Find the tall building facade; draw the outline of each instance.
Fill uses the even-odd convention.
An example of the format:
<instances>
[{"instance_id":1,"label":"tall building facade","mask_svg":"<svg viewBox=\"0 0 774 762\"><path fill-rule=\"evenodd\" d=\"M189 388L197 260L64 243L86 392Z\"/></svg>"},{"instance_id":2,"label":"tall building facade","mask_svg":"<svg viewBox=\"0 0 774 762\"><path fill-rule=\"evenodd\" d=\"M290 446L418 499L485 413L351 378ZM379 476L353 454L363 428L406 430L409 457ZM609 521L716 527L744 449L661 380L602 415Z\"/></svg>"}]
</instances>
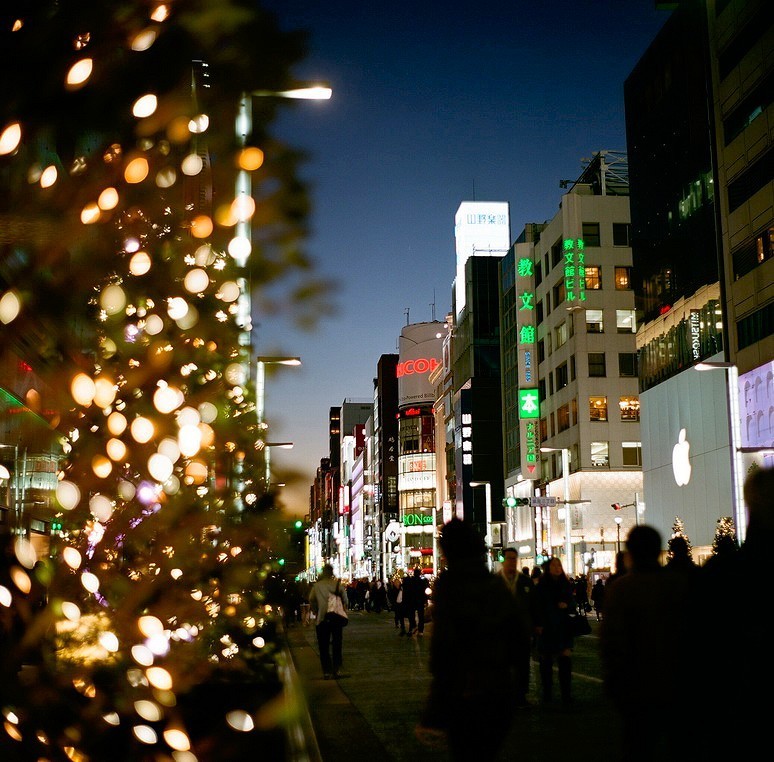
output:
<instances>
[{"instance_id":1,"label":"tall building facade","mask_svg":"<svg viewBox=\"0 0 774 762\"><path fill-rule=\"evenodd\" d=\"M515 320L518 330L506 324L503 357L511 357L502 395L511 409L516 399L520 432L506 431L506 441L519 442L520 461L512 460L505 482L506 496L519 498L517 505L506 508L506 543L517 546L526 563L538 563L547 555L562 555L567 571L610 567L617 545L618 533L637 521L642 487L638 384L636 370L635 318L626 156L618 151L597 152L561 200L559 211L547 224L526 229L502 263L503 319ZM529 425L539 429L531 441L524 436ZM614 502L628 507L620 513L611 509ZM539 466L530 470L536 456Z\"/></svg>"},{"instance_id":2,"label":"tall building facade","mask_svg":"<svg viewBox=\"0 0 774 762\"><path fill-rule=\"evenodd\" d=\"M437 321L404 325L399 338L399 360L396 371L398 386L398 495L400 534L400 544L394 555L393 563L404 569L420 568L424 574L433 574L434 532L436 505L436 470L435 421L433 412L434 390L429 377L441 362L443 324Z\"/></svg>"}]
</instances>

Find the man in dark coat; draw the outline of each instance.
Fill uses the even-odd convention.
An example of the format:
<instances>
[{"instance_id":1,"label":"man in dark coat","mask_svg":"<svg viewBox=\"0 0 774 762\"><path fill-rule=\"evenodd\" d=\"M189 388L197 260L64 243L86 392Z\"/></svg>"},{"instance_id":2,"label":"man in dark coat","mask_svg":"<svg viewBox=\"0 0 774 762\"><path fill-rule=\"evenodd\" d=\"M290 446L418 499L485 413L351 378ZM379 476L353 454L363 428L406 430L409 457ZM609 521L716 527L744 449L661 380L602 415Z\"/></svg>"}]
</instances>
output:
<instances>
[{"instance_id":1,"label":"man in dark coat","mask_svg":"<svg viewBox=\"0 0 774 762\"><path fill-rule=\"evenodd\" d=\"M408 635L412 636L415 632L419 636L423 636L425 623L424 612L427 600L426 583L419 568L415 568L412 576L405 578L403 585L403 605L405 615L408 619Z\"/></svg>"}]
</instances>

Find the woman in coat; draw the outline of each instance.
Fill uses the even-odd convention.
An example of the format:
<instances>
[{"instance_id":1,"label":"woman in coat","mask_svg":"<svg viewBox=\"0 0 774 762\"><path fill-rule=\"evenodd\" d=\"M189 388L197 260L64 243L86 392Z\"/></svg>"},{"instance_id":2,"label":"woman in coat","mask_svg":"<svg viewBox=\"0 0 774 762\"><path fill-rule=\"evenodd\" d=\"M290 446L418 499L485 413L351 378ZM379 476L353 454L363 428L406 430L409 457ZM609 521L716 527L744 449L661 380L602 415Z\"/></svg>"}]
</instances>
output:
<instances>
[{"instance_id":1,"label":"woman in coat","mask_svg":"<svg viewBox=\"0 0 774 762\"><path fill-rule=\"evenodd\" d=\"M552 702L553 684L553 664L557 664L560 690L562 702L566 705L571 703L571 659L574 642L571 630L570 615L573 609L573 584L565 574L560 559L552 556L545 564L540 583L536 588L534 621L536 634L543 703Z\"/></svg>"}]
</instances>

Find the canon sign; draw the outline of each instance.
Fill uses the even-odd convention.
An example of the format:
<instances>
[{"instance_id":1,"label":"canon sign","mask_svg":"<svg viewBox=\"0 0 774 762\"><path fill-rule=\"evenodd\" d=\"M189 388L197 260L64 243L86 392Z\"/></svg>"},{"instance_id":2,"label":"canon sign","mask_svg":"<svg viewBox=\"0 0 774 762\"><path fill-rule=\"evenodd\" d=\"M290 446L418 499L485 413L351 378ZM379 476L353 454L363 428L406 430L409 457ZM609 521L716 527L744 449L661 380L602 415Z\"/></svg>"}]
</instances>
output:
<instances>
[{"instance_id":1,"label":"canon sign","mask_svg":"<svg viewBox=\"0 0 774 762\"><path fill-rule=\"evenodd\" d=\"M442 323L436 321L403 326L399 340L399 359L396 372L398 383L398 408L434 403L434 389L428 377L441 363L442 339L438 336L445 333Z\"/></svg>"}]
</instances>

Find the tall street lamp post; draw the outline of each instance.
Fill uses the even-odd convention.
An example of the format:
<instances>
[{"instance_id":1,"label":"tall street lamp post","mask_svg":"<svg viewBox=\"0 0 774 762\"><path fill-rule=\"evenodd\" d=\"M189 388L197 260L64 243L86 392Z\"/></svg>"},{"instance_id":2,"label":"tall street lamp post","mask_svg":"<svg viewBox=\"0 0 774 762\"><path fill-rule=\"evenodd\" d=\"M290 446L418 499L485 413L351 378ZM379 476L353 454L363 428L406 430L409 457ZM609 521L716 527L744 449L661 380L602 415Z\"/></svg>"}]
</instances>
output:
<instances>
[{"instance_id":1,"label":"tall street lamp post","mask_svg":"<svg viewBox=\"0 0 774 762\"><path fill-rule=\"evenodd\" d=\"M731 489L732 505L738 541L742 544L746 535L746 518L744 514L743 485L743 470L741 460L741 425L739 407L738 376L738 370L735 364L730 362L699 362L693 367L699 371L722 369L727 371L727 379L726 390L728 403L729 425L729 435L731 466Z\"/></svg>"},{"instance_id":2,"label":"tall street lamp post","mask_svg":"<svg viewBox=\"0 0 774 762\"><path fill-rule=\"evenodd\" d=\"M559 448L541 447L540 452L561 452L562 466L563 490L565 528L565 563L566 567L565 571L568 576L574 575L574 557L571 533L571 518L570 495L569 470L569 448Z\"/></svg>"},{"instance_id":3,"label":"tall street lamp post","mask_svg":"<svg viewBox=\"0 0 774 762\"><path fill-rule=\"evenodd\" d=\"M615 517L615 521L617 529L617 533L616 548L617 552L620 553L621 547L621 529L622 517Z\"/></svg>"},{"instance_id":4,"label":"tall street lamp post","mask_svg":"<svg viewBox=\"0 0 774 762\"><path fill-rule=\"evenodd\" d=\"M492 538L491 534L492 514L491 491L491 483L488 481L471 481L469 485L473 488L483 486L485 489L486 527L486 534L485 539L487 551L487 564L490 571L493 567L492 556Z\"/></svg>"},{"instance_id":5,"label":"tall street lamp post","mask_svg":"<svg viewBox=\"0 0 774 762\"><path fill-rule=\"evenodd\" d=\"M256 418L260 437L263 438L268 427L265 420L265 369L268 364L291 366L297 366L301 365L300 357L284 356L257 356L256 361ZM264 448L264 472L265 486L267 490L270 482L270 457L267 443Z\"/></svg>"}]
</instances>

